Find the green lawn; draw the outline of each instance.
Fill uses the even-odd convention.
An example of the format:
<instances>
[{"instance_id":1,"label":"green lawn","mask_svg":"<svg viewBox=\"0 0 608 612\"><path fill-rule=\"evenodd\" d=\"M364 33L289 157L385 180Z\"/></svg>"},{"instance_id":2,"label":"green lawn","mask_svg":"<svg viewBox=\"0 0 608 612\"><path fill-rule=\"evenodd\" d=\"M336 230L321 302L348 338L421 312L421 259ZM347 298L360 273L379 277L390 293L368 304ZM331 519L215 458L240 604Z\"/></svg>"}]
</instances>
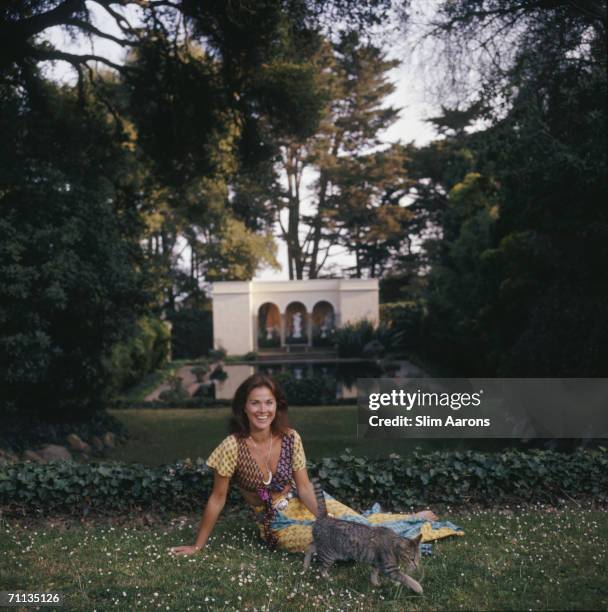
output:
<instances>
[{"instance_id":1,"label":"green lawn","mask_svg":"<svg viewBox=\"0 0 608 612\"><path fill-rule=\"evenodd\" d=\"M113 410L109 412L126 425L132 437L128 444L116 448L111 454L111 459L149 464L160 464L186 458L207 457L211 451L227 434L227 422L230 411L228 407L207 409L157 409ZM301 433L307 455L311 459L316 460L326 456L336 455L348 447L356 454L372 457L394 452L404 454L416 447L431 450L438 448L475 448L489 450L505 446L500 440L356 440L357 410L355 406L336 406L296 407L289 408L290 422Z\"/></svg>"},{"instance_id":2,"label":"green lawn","mask_svg":"<svg viewBox=\"0 0 608 612\"><path fill-rule=\"evenodd\" d=\"M424 557L423 595L418 596L384 579L380 589L370 586L367 567L347 564L333 566L329 582L320 578L314 564L311 572L301 576L302 555L267 552L249 522L243 518L222 518L206 550L191 558L169 557L167 547L193 541L198 517L184 517L184 523L157 523L148 527L134 524L41 522L27 523L0 521L0 589L57 590L66 594L66 610L121 610L144 609L177 610L278 610L348 609L371 610L605 610L608 606L608 553L607 548L608 514L592 509L514 508L508 510L449 515L464 528L466 536L437 542L430 557Z\"/></svg>"}]
</instances>

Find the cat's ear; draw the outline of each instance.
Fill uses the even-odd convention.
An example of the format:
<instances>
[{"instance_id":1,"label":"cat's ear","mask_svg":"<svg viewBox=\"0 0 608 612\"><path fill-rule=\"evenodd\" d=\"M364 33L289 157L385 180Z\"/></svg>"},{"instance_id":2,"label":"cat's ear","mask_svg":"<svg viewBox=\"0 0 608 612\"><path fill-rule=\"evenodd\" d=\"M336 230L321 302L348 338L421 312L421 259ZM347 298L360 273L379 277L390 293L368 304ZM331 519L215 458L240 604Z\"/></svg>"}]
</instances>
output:
<instances>
[{"instance_id":1,"label":"cat's ear","mask_svg":"<svg viewBox=\"0 0 608 612\"><path fill-rule=\"evenodd\" d=\"M422 538L422 533L420 533L412 539L412 541L417 547L420 543Z\"/></svg>"}]
</instances>

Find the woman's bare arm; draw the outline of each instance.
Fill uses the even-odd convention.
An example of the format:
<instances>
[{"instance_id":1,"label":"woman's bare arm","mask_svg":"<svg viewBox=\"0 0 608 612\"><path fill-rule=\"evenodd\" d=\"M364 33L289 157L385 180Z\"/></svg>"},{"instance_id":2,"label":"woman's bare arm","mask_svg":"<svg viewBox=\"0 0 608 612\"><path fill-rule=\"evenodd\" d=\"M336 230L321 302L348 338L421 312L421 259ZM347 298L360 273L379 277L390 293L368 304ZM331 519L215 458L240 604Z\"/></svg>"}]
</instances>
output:
<instances>
[{"instance_id":1,"label":"woman's bare arm","mask_svg":"<svg viewBox=\"0 0 608 612\"><path fill-rule=\"evenodd\" d=\"M316 517L317 515L317 502L313 486L308 476L306 468L293 472L293 475L299 497L312 514Z\"/></svg>"},{"instance_id":2,"label":"woman's bare arm","mask_svg":"<svg viewBox=\"0 0 608 612\"><path fill-rule=\"evenodd\" d=\"M225 505L228 493L230 479L219 475L216 471L214 478L214 482L211 494L206 505L199 527L197 537L194 545L172 547L169 551L176 555L188 555L196 553L204 547Z\"/></svg>"}]
</instances>

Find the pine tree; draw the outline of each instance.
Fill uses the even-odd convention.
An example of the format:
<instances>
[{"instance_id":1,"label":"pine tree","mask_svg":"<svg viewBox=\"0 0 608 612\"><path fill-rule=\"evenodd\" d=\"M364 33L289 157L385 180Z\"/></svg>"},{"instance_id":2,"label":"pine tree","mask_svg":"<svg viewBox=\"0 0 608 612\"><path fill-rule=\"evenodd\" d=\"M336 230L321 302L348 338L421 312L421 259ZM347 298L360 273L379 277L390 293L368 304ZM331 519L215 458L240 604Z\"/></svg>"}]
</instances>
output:
<instances>
[{"instance_id":1,"label":"pine tree","mask_svg":"<svg viewBox=\"0 0 608 612\"><path fill-rule=\"evenodd\" d=\"M326 100L318 131L309 138L283 138L280 144L281 158L277 166L277 181L270 197L278 214L282 238L287 243L289 275L291 279L316 278L320 275L332 247L340 245L355 253L357 260L356 275L361 276L366 268L369 275L376 275L387 258L389 243L398 243L407 214L398 204L403 180L403 149L396 145L380 151L380 134L396 121L399 111L393 107L384 105L386 98L395 90L387 75L399 62L390 59L376 46L362 43L355 33L344 34L335 46L323 40L309 60L316 70L318 88ZM308 213L304 211L307 198L312 211Z\"/></svg>"}]
</instances>

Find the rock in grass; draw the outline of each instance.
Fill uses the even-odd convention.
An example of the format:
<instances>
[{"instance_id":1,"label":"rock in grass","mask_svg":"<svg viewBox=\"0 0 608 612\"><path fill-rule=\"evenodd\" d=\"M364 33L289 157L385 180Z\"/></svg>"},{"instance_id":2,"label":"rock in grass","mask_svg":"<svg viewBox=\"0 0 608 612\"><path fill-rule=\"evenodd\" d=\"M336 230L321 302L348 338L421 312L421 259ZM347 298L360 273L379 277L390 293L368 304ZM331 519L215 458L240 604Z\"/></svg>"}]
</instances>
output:
<instances>
[{"instance_id":1,"label":"rock in grass","mask_svg":"<svg viewBox=\"0 0 608 612\"><path fill-rule=\"evenodd\" d=\"M26 450L23 454L23 460L42 464L46 463L45 459L43 458L37 453L31 450Z\"/></svg>"},{"instance_id":2,"label":"rock in grass","mask_svg":"<svg viewBox=\"0 0 608 612\"><path fill-rule=\"evenodd\" d=\"M101 439L97 436L93 436L91 439L91 443L95 451L99 452L103 451L104 447L104 444Z\"/></svg>"},{"instance_id":3,"label":"rock in grass","mask_svg":"<svg viewBox=\"0 0 608 612\"><path fill-rule=\"evenodd\" d=\"M103 436L102 440L105 446L109 448L114 448L115 446L115 437L113 433L108 431Z\"/></svg>"},{"instance_id":4,"label":"rock in grass","mask_svg":"<svg viewBox=\"0 0 608 612\"><path fill-rule=\"evenodd\" d=\"M81 453L86 453L90 452L91 448L89 444L85 442L76 434L72 433L67 436L66 440L70 448L75 451Z\"/></svg>"},{"instance_id":5,"label":"rock in grass","mask_svg":"<svg viewBox=\"0 0 608 612\"><path fill-rule=\"evenodd\" d=\"M37 451L37 454L45 461L51 461L55 460L70 461L72 457L68 449L62 446L52 444L48 444Z\"/></svg>"}]
</instances>

